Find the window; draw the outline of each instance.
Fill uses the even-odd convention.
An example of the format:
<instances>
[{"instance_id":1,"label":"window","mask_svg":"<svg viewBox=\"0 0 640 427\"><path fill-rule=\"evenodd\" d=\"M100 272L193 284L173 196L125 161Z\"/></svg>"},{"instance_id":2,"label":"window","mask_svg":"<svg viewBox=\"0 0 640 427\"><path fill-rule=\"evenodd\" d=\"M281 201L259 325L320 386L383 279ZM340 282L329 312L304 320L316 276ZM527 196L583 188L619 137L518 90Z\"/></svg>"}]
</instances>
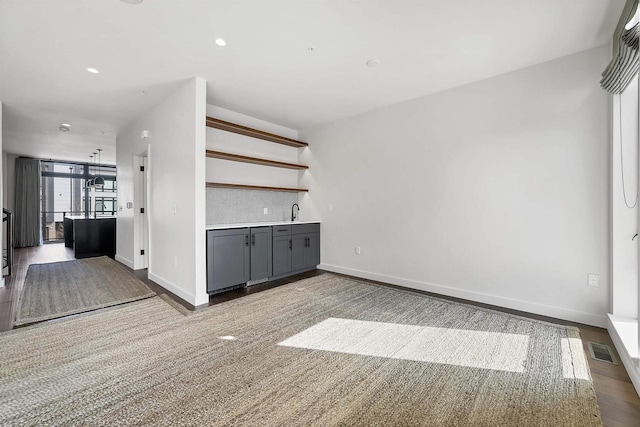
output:
<instances>
[{"instance_id":1,"label":"window","mask_svg":"<svg viewBox=\"0 0 640 427\"><path fill-rule=\"evenodd\" d=\"M116 211L116 197L95 197L94 211L97 216L111 216L115 215Z\"/></svg>"},{"instance_id":2,"label":"window","mask_svg":"<svg viewBox=\"0 0 640 427\"><path fill-rule=\"evenodd\" d=\"M65 215L87 216L111 216L116 214L116 167L102 165L99 169L92 165L80 163L47 160L41 162L41 225L43 240L47 242L59 241L63 239L63 219ZM89 179L95 177L98 170L105 179L105 185L101 188L89 188L85 185Z\"/></svg>"}]
</instances>

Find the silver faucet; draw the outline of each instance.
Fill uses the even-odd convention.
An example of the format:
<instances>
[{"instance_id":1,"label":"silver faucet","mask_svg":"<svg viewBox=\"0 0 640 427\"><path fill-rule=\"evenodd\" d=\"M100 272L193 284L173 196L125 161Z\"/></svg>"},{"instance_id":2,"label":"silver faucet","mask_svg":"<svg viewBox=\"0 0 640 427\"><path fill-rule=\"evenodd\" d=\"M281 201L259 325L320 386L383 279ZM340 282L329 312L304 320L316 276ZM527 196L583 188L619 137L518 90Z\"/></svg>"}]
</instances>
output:
<instances>
[{"instance_id":1,"label":"silver faucet","mask_svg":"<svg viewBox=\"0 0 640 427\"><path fill-rule=\"evenodd\" d=\"M299 214L300 209L298 204L296 203L295 202L292 206L291 221L293 222L296 218L296 214L294 212L294 207L296 207L298 208L297 211Z\"/></svg>"}]
</instances>

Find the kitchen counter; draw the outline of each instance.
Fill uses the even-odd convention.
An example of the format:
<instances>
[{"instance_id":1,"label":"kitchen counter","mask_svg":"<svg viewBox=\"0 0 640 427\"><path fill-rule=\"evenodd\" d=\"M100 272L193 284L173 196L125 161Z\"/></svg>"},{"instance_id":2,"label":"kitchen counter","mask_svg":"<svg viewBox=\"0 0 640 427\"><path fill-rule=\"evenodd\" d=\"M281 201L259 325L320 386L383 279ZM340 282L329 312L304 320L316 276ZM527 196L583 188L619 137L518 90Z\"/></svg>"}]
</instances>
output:
<instances>
[{"instance_id":1,"label":"kitchen counter","mask_svg":"<svg viewBox=\"0 0 640 427\"><path fill-rule=\"evenodd\" d=\"M286 225L305 224L320 223L320 221L281 221L277 222L265 222L245 223L225 224L207 225L205 230L210 230L231 229L235 228L256 227L262 227L273 226Z\"/></svg>"},{"instance_id":2,"label":"kitchen counter","mask_svg":"<svg viewBox=\"0 0 640 427\"><path fill-rule=\"evenodd\" d=\"M116 218L116 216L100 216L96 217L96 216L75 215L74 215L67 215L63 218L66 218L72 220L87 220L92 219L90 220L97 219L105 219Z\"/></svg>"},{"instance_id":3,"label":"kitchen counter","mask_svg":"<svg viewBox=\"0 0 640 427\"><path fill-rule=\"evenodd\" d=\"M74 257L78 259L105 255L114 258L116 249L116 216L102 217L64 216L64 239L66 247L72 247L74 251Z\"/></svg>"}]
</instances>

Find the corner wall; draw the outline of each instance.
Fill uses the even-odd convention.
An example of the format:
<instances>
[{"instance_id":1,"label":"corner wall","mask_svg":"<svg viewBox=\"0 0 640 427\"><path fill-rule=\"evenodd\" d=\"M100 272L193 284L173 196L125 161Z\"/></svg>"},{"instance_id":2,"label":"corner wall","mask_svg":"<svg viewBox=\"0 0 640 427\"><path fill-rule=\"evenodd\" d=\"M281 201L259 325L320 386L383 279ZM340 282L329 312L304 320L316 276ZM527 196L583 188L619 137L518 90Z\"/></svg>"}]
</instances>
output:
<instances>
[{"instance_id":1,"label":"corner wall","mask_svg":"<svg viewBox=\"0 0 640 427\"><path fill-rule=\"evenodd\" d=\"M3 158L0 162L0 212L2 212L2 208L6 206L4 202L4 167L3 163L4 157L3 153ZM0 101L0 153L2 153L2 135L3 131L2 118L2 109L3 105ZM6 238L6 234L4 231L4 225L2 228L3 231L0 234L3 240L0 244L0 248L4 250L5 246ZM0 274L0 287L4 287L5 283L4 279L3 274ZM0 269L3 273L5 269Z\"/></svg>"},{"instance_id":2,"label":"corner wall","mask_svg":"<svg viewBox=\"0 0 640 427\"><path fill-rule=\"evenodd\" d=\"M301 131L299 136L311 145L299 157L312 171L300 183L310 189L309 196L301 199L302 211L322 219L322 265L324 269L501 306L604 327L609 300L609 165L610 117L608 96L599 86L600 74L611 56L608 45L468 85L366 113L353 118ZM588 273L599 274L599 287L587 287ZM354 246L361 246L361 255L355 255Z\"/></svg>"},{"instance_id":3,"label":"corner wall","mask_svg":"<svg viewBox=\"0 0 640 427\"><path fill-rule=\"evenodd\" d=\"M117 260L139 269L135 252L141 238L141 222L135 217L140 207L134 189L135 183L134 174L140 172L136 156L146 153L149 159L147 209L149 228L149 278L193 305L200 305L209 302L206 291L205 200L205 144L206 80L194 78L120 133L117 138L118 213L117 222ZM141 139L142 130L149 130L149 138ZM126 208L129 201L133 204L131 209Z\"/></svg>"},{"instance_id":4,"label":"corner wall","mask_svg":"<svg viewBox=\"0 0 640 427\"><path fill-rule=\"evenodd\" d=\"M638 242L637 237L632 241L634 234L638 232L638 207L628 208L635 205L638 186L638 128L638 81L636 77L622 95L613 95L612 109L613 117L611 153L611 251L611 281L612 285L610 313L620 317L637 318L638 314ZM624 172L624 187L622 182ZM619 124L623 125L622 131ZM620 138L622 133L622 145Z\"/></svg>"}]
</instances>

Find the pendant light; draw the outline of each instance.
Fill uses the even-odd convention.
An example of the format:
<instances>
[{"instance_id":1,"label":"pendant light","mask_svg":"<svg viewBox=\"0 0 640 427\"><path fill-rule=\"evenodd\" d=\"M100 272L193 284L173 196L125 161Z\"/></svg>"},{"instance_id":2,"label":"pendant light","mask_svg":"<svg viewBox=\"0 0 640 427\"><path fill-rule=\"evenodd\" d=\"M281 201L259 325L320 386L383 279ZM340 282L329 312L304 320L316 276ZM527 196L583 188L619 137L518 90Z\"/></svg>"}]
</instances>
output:
<instances>
[{"instance_id":1,"label":"pendant light","mask_svg":"<svg viewBox=\"0 0 640 427\"><path fill-rule=\"evenodd\" d=\"M90 189L94 187L94 179L88 179L86 185L86 187ZM90 162L88 166L87 164L88 169L93 163L93 155L90 155Z\"/></svg>"},{"instance_id":2,"label":"pendant light","mask_svg":"<svg viewBox=\"0 0 640 427\"><path fill-rule=\"evenodd\" d=\"M104 179L101 175L101 153L102 149L97 149L99 158L98 163L98 175L94 180L94 186L98 188L102 188L104 184L105 180Z\"/></svg>"}]
</instances>

